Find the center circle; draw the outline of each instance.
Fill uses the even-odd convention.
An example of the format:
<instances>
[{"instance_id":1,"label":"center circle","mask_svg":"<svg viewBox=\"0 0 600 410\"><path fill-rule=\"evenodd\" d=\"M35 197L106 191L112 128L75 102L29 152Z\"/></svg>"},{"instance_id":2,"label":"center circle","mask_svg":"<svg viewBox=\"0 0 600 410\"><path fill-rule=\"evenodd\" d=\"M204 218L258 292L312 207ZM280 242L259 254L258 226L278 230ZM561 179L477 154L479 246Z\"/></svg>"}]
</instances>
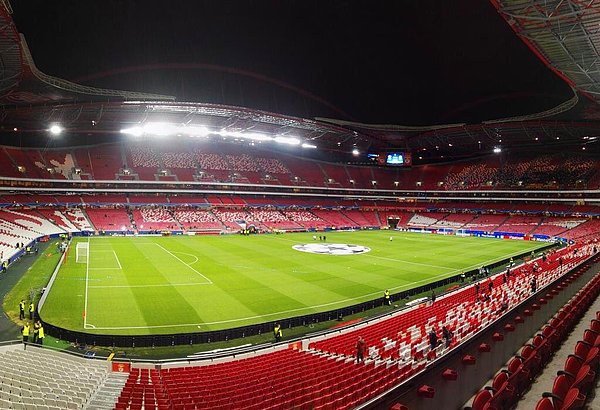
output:
<instances>
[{"instance_id":1,"label":"center circle","mask_svg":"<svg viewBox=\"0 0 600 410\"><path fill-rule=\"evenodd\" d=\"M368 247L352 244L341 244L311 243L308 244L301 244L293 245L292 248L298 251L317 254L338 255L350 255L366 253L372 250Z\"/></svg>"}]
</instances>

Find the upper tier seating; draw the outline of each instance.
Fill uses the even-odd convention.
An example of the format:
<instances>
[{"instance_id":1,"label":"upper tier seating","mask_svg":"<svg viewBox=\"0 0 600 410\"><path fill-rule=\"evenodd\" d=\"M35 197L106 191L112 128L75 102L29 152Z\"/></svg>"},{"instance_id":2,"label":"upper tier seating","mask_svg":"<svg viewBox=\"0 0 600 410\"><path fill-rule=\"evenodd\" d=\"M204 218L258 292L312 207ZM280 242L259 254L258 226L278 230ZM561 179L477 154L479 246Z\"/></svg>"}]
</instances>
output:
<instances>
[{"instance_id":1,"label":"upper tier seating","mask_svg":"<svg viewBox=\"0 0 600 410\"><path fill-rule=\"evenodd\" d=\"M258 164L264 172L272 174L289 174L290 172L288 168L278 159L273 158L257 157L256 160Z\"/></svg>"},{"instance_id":2,"label":"upper tier seating","mask_svg":"<svg viewBox=\"0 0 600 410\"><path fill-rule=\"evenodd\" d=\"M73 170L76 168L75 159L71 152L62 150L46 150L41 153L44 161L36 161L35 165L42 169L46 170L48 167L53 169L52 177L59 179L73 179Z\"/></svg>"},{"instance_id":3,"label":"upper tier seating","mask_svg":"<svg viewBox=\"0 0 600 410\"><path fill-rule=\"evenodd\" d=\"M130 152L130 160L131 158L130 166L135 168L140 167L145 167L156 168L160 167L160 156L154 152L151 148L138 146L140 147L131 146L129 150Z\"/></svg>"},{"instance_id":4,"label":"upper tier seating","mask_svg":"<svg viewBox=\"0 0 600 410\"><path fill-rule=\"evenodd\" d=\"M488 158L481 161L472 161L456 164L452 166L445 178L443 187L447 190L491 189L495 183L495 178L498 172L499 167L501 166L497 158ZM491 185L487 184L492 181Z\"/></svg>"},{"instance_id":5,"label":"upper tier seating","mask_svg":"<svg viewBox=\"0 0 600 410\"><path fill-rule=\"evenodd\" d=\"M225 155L226 160L234 171L243 171L260 172L260 169L258 165L255 160L245 153L241 155Z\"/></svg>"},{"instance_id":6,"label":"upper tier seating","mask_svg":"<svg viewBox=\"0 0 600 410\"><path fill-rule=\"evenodd\" d=\"M187 152L163 152L160 154L164 167L173 169L174 168L182 168L180 169L188 168L192 168L192 169L197 167L196 157L193 153Z\"/></svg>"},{"instance_id":7,"label":"upper tier seating","mask_svg":"<svg viewBox=\"0 0 600 410\"><path fill-rule=\"evenodd\" d=\"M109 145L89 147L88 152L87 160L90 164L90 173L95 180L115 180L117 174L123 165L121 152L119 146Z\"/></svg>"},{"instance_id":8,"label":"upper tier seating","mask_svg":"<svg viewBox=\"0 0 600 410\"><path fill-rule=\"evenodd\" d=\"M600 161L595 158L563 153L530 158L492 156L460 163L416 166L409 169L344 165L296 157L256 147L241 151L239 146L228 144L210 144L201 146L190 143L177 149L160 145L152 146L112 144L52 150L22 149L14 147L3 147L0 151L0 174L9 177L63 179L91 179L102 180L131 179L153 180L164 178L171 180L192 181L196 175L200 180L230 182L234 171L238 174L236 181L269 184L327 186L353 188L365 188L425 190L485 190L511 188L530 189L597 189L600 185ZM159 169L166 169L173 173L167 177L163 177L158 174ZM133 171L133 175L120 174L120 170L129 167Z\"/></svg>"}]
</instances>

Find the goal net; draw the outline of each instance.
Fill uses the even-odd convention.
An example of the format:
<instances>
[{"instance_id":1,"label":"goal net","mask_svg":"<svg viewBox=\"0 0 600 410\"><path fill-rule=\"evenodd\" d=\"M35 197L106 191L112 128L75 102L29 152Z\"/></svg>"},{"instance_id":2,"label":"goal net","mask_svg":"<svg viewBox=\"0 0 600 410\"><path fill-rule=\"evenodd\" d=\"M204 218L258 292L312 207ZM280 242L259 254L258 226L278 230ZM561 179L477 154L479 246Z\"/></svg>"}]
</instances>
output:
<instances>
[{"instance_id":1,"label":"goal net","mask_svg":"<svg viewBox=\"0 0 600 410\"><path fill-rule=\"evenodd\" d=\"M76 245L76 263L86 263L88 262L89 252L89 243L87 242L81 242Z\"/></svg>"}]
</instances>

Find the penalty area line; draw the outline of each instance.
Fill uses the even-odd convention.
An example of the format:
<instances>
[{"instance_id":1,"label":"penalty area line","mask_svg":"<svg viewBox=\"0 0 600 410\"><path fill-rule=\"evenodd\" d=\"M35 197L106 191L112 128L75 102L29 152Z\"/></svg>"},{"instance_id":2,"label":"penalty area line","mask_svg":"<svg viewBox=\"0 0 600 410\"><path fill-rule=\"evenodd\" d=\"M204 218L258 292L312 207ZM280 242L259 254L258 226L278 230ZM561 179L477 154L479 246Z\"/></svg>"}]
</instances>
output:
<instances>
[{"instance_id":1,"label":"penalty area line","mask_svg":"<svg viewBox=\"0 0 600 410\"><path fill-rule=\"evenodd\" d=\"M186 263L172 252L165 248L161 245L157 243L154 244L159 247L164 251L166 252L193 271L197 274L205 279L208 283L208 284L212 284L213 283L210 279L194 268L188 264Z\"/></svg>"}]
</instances>

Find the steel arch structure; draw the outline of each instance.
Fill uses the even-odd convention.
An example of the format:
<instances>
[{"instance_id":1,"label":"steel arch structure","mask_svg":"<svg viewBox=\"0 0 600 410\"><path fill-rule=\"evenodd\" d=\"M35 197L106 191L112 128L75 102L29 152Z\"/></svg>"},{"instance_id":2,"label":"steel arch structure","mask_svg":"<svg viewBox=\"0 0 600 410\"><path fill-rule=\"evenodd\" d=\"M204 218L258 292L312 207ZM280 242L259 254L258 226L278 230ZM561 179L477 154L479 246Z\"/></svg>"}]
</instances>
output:
<instances>
[{"instance_id":1,"label":"steel arch structure","mask_svg":"<svg viewBox=\"0 0 600 410\"><path fill-rule=\"evenodd\" d=\"M600 3L594 0L491 0L492 3L514 31L539 58L561 78L584 95L597 102L600 100Z\"/></svg>"}]
</instances>

